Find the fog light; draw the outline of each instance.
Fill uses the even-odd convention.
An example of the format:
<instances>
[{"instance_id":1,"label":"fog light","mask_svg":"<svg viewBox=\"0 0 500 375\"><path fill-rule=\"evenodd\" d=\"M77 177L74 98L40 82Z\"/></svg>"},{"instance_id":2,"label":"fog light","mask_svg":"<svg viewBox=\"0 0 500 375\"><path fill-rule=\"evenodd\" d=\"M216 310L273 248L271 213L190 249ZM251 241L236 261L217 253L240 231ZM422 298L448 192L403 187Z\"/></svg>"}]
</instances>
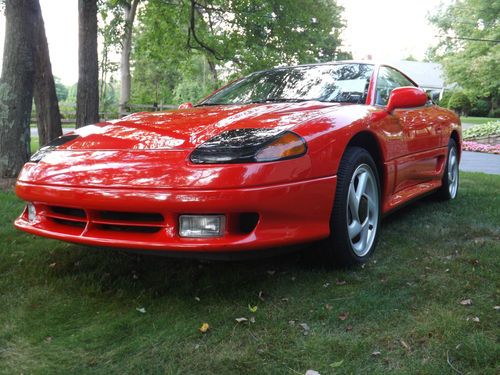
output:
<instances>
[{"instance_id":1,"label":"fog light","mask_svg":"<svg viewBox=\"0 0 500 375\"><path fill-rule=\"evenodd\" d=\"M179 219L179 235L182 237L201 238L210 237L219 237L224 234L225 226L225 215L208 215L204 216L200 215L181 215Z\"/></svg>"},{"instance_id":2,"label":"fog light","mask_svg":"<svg viewBox=\"0 0 500 375\"><path fill-rule=\"evenodd\" d=\"M32 203L28 203L27 205L28 217L28 221L30 222L34 222L36 217L36 211L35 207Z\"/></svg>"}]
</instances>

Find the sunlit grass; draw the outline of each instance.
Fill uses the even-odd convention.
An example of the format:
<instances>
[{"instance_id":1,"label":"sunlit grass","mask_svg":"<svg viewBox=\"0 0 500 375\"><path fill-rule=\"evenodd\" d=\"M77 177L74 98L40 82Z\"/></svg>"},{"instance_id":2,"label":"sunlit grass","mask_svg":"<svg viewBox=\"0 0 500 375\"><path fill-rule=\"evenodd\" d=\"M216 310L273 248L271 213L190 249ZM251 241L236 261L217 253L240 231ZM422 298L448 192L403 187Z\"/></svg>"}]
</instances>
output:
<instances>
[{"instance_id":1,"label":"sunlit grass","mask_svg":"<svg viewBox=\"0 0 500 375\"><path fill-rule=\"evenodd\" d=\"M327 270L305 261L300 255L292 254L269 260L235 263L203 263L93 249L35 237L16 231L11 223L24 206L12 193L0 193L0 373L87 373L110 374L137 373L182 374L303 374L310 368L325 374L453 374L446 357L463 374L499 374L498 313L493 307L500 305L498 290L500 269L500 176L464 173L458 199L446 204L428 197L384 219L381 240L374 259L362 269ZM254 317L255 323L237 324L235 318ZM206 335L197 332L203 321L211 325ZM471 298L472 306L462 306L459 301ZM249 311L249 305L258 307L255 313Z\"/></svg>"},{"instance_id":2,"label":"sunlit grass","mask_svg":"<svg viewBox=\"0 0 500 375\"><path fill-rule=\"evenodd\" d=\"M479 124L481 124L490 122L495 121L500 121L500 118L479 117L466 117L464 116L460 118L462 123Z\"/></svg>"}]
</instances>

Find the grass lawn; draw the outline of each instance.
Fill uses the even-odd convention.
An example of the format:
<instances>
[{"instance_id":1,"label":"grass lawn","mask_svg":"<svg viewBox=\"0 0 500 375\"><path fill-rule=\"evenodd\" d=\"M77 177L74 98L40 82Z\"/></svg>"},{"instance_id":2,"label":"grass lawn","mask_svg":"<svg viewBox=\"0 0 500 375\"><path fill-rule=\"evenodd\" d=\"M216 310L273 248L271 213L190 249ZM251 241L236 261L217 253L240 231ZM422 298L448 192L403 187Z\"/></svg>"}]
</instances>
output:
<instances>
[{"instance_id":1,"label":"grass lawn","mask_svg":"<svg viewBox=\"0 0 500 375\"><path fill-rule=\"evenodd\" d=\"M486 122L500 121L500 119L498 118L478 117L462 117L460 118L462 123L479 124L488 123Z\"/></svg>"},{"instance_id":2,"label":"grass lawn","mask_svg":"<svg viewBox=\"0 0 500 375\"><path fill-rule=\"evenodd\" d=\"M451 203L441 203L430 197L409 206L384 220L380 243L374 258L364 268L327 270L305 261L297 253L266 260L235 263L211 263L132 255L115 251L99 250L39 238L16 231L11 224L24 205L12 193L0 192L0 374L13 373L176 374L304 374L310 368L325 374L454 374L452 367L465 374L500 374L499 314L500 236L500 176L463 173L458 199ZM197 330L205 321L211 327L204 335ZM246 317L250 322L237 324L235 318ZM472 301L469 306L459 303L468 299ZM249 306L258 306L254 313Z\"/></svg>"}]
</instances>

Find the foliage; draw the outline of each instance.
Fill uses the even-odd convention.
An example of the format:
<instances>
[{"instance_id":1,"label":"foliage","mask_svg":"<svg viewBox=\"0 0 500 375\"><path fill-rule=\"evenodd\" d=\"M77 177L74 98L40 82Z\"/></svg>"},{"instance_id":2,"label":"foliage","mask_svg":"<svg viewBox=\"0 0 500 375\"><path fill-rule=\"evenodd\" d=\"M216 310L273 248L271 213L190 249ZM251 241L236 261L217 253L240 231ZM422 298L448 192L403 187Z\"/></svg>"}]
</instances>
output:
<instances>
[{"instance_id":1,"label":"foliage","mask_svg":"<svg viewBox=\"0 0 500 375\"><path fill-rule=\"evenodd\" d=\"M343 27L340 8L334 0L307 0L299 2L290 0L261 0L257 1L237 0L229 2L221 0L208 0L204 1L184 0L169 2L162 0L150 0L139 12L133 51L133 101L160 102L182 101L188 98L195 101L203 97L215 87L219 86L220 79L226 80L242 74L278 65L327 61L350 56L340 50L340 33Z\"/></svg>"},{"instance_id":2,"label":"foliage","mask_svg":"<svg viewBox=\"0 0 500 375\"><path fill-rule=\"evenodd\" d=\"M455 82L472 96L482 98L486 98L490 101L492 113L500 104L500 50L499 46L500 34L500 0L457 0L446 7L442 7L438 13L430 17L431 22L440 30L440 44L432 51L432 55L443 63L449 83Z\"/></svg>"},{"instance_id":3,"label":"foliage","mask_svg":"<svg viewBox=\"0 0 500 375\"><path fill-rule=\"evenodd\" d=\"M445 108L448 108L449 101L454 92L450 91L445 91L443 94L441 99L439 100L438 105Z\"/></svg>"},{"instance_id":4,"label":"foliage","mask_svg":"<svg viewBox=\"0 0 500 375\"><path fill-rule=\"evenodd\" d=\"M442 203L428 198L415 203L386 218L375 257L363 268L327 270L295 253L270 259L232 263L183 261L149 255L140 256L47 240L17 231L11 224L25 206L13 193L0 193L0 373L50 374L54 373L75 374L305 374L308 369L314 369L322 374L452 374L446 358L463 374L498 374L499 345L498 340L498 302L500 195L500 176L462 173L458 198L451 203ZM203 335L198 330L205 321L211 329ZM249 321L239 324L234 319L245 316ZM471 305L464 306L459 302L471 298ZM255 314L249 311L249 305L259 307Z\"/></svg>"},{"instance_id":5,"label":"foliage","mask_svg":"<svg viewBox=\"0 0 500 375\"><path fill-rule=\"evenodd\" d=\"M463 131L463 139L470 139L474 138L491 136L496 135L500 135L500 121L493 121L487 123L473 126Z\"/></svg>"},{"instance_id":6,"label":"foliage","mask_svg":"<svg viewBox=\"0 0 500 375\"><path fill-rule=\"evenodd\" d=\"M466 115L468 112L471 106L469 98L463 92L459 91L458 91L454 93L453 93L449 100L448 105L449 108L461 114L462 115Z\"/></svg>"},{"instance_id":7,"label":"foliage","mask_svg":"<svg viewBox=\"0 0 500 375\"><path fill-rule=\"evenodd\" d=\"M61 81L58 77L54 77L56 92L57 97L58 101L64 101L67 99L68 95L68 89Z\"/></svg>"},{"instance_id":8,"label":"foliage","mask_svg":"<svg viewBox=\"0 0 500 375\"><path fill-rule=\"evenodd\" d=\"M490 104L487 100L481 99L477 99L473 101L472 102L471 109L469 113L472 116L487 116L489 112L490 108Z\"/></svg>"}]
</instances>

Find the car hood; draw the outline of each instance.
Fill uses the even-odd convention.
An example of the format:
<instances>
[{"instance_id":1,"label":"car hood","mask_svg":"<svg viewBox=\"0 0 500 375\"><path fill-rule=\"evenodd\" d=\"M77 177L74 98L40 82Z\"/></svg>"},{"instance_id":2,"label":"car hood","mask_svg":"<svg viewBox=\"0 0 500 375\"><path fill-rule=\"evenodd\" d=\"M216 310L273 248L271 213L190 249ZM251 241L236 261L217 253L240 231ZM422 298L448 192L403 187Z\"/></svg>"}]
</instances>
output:
<instances>
[{"instance_id":1,"label":"car hood","mask_svg":"<svg viewBox=\"0 0 500 375\"><path fill-rule=\"evenodd\" d=\"M148 113L137 113L118 120L87 126L76 130L75 133L81 136L59 149L72 150L116 150L191 149L224 131L239 128L282 128L284 131L341 107L337 104L311 101L299 103L278 103L261 105L237 105L198 107L190 109Z\"/></svg>"}]
</instances>

